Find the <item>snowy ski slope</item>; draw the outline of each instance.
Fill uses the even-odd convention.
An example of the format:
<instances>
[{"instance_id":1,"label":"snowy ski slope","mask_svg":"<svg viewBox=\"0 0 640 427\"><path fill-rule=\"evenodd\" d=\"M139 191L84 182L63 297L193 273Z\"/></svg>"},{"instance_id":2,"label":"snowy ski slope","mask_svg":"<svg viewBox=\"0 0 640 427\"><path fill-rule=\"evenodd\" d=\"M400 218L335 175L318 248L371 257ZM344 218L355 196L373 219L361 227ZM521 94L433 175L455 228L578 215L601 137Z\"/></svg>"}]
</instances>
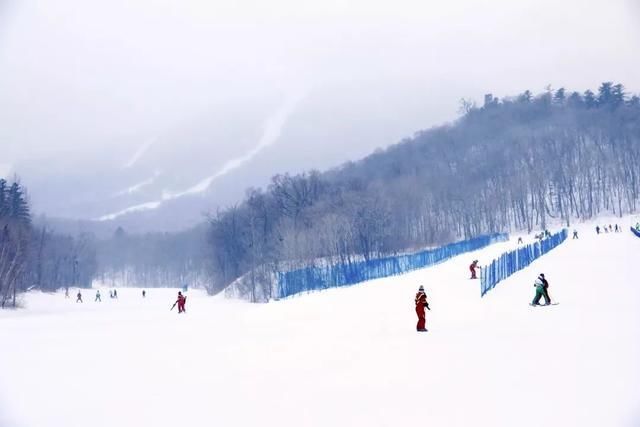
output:
<instances>
[{"instance_id":1,"label":"snowy ski slope","mask_svg":"<svg viewBox=\"0 0 640 427\"><path fill-rule=\"evenodd\" d=\"M475 257L484 265L515 244L515 238L427 269L353 286L300 296L264 305L253 305L189 291L186 316L169 311L177 291L149 289L147 300L142 300L139 289L119 289L120 299L112 302L104 289L102 304L93 303L94 291L84 291L85 304L77 304L61 295L29 294L25 310L0 312L0 427L174 426L460 426L640 426L640 290L637 275L640 240L625 229L624 233L596 236L590 227L581 229L580 240L570 240L500 284L481 300L478 281L468 280L468 265ZM419 284L425 285L432 310L427 312L428 333L416 334L413 298ZM528 305L534 294L533 281L541 271L549 278L551 297L560 305L534 308Z\"/></svg>"}]
</instances>

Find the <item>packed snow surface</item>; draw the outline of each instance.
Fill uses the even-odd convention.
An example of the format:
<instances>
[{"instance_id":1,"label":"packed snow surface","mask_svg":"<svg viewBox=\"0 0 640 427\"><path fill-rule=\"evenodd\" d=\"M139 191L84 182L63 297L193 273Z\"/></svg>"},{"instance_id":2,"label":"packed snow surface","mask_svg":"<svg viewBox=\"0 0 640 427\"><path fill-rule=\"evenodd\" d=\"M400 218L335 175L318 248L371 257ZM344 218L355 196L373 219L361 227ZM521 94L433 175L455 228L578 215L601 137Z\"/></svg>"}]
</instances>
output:
<instances>
[{"instance_id":1,"label":"packed snow surface","mask_svg":"<svg viewBox=\"0 0 640 427\"><path fill-rule=\"evenodd\" d=\"M636 426L640 425L640 283L637 276L640 240L628 231L599 235L584 227L578 240L571 239L502 283L481 300L478 281L469 280L468 264L477 257L484 266L505 250L516 247L516 238L423 270L353 286L305 295L259 306L188 291L186 315L169 310L178 290L148 289L144 300L139 289L118 289L119 300L110 300L107 288L102 290L102 303L94 302L95 290L83 290L84 303L75 303L75 295L29 293L24 300L25 309L0 312L0 427L227 426ZM427 311L427 333L417 333L413 299L419 285L425 285L432 311ZM535 308L528 305L534 295L533 281L542 271L549 280L551 298L561 304Z\"/></svg>"}]
</instances>

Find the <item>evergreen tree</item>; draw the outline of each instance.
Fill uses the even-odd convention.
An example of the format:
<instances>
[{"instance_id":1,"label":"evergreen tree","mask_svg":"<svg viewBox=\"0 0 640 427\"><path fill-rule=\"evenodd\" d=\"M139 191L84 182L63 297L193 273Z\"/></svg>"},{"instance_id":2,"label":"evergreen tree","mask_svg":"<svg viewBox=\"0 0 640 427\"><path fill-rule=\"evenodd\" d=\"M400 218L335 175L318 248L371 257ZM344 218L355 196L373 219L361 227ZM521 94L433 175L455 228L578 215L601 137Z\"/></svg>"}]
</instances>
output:
<instances>
[{"instance_id":1,"label":"evergreen tree","mask_svg":"<svg viewBox=\"0 0 640 427\"><path fill-rule=\"evenodd\" d=\"M636 95L634 95L627 101L627 105L631 107L635 107L636 108L640 107L640 97Z\"/></svg>"},{"instance_id":2,"label":"evergreen tree","mask_svg":"<svg viewBox=\"0 0 640 427\"><path fill-rule=\"evenodd\" d=\"M31 221L31 217L29 207L22 188L18 183L14 182L9 189L8 196L9 214L11 218L17 220L22 225L30 225Z\"/></svg>"},{"instance_id":3,"label":"evergreen tree","mask_svg":"<svg viewBox=\"0 0 640 427\"><path fill-rule=\"evenodd\" d=\"M559 88L555 93L553 99L555 104L562 105L564 104L566 96L564 88Z\"/></svg>"},{"instance_id":4,"label":"evergreen tree","mask_svg":"<svg viewBox=\"0 0 640 427\"><path fill-rule=\"evenodd\" d=\"M567 103L570 107L575 108L581 107L584 106L584 101L580 93L573 91L575 92L572 92L567 101Z\"/></svg>"},{"instance_id":5,"label":"evergreen tree","mask_svg":"<svg viewBox=\"0 0 640 427\"><path fill-rule=\"evenodd\" d=\"M7 181L3 179L0 179L0 221L8 216L9 212L8 195Z\"/></svg>"},{"instance_id":6,"label":"evergreen tree","mask_svg":"<svg viewBox=\"0 0 640 427\"><path fill-rule=\"evenodd\" d=\"M592 108L596 107L597 103L597 101L595 95L591 90L588 90L584 92L583 100L584 98L584 103L587 108Z\"/></svg>"},{"instance_id":7,"label":"evergreen tree","mask_svg":"<svg viewBox=\"0 0 640 427\"><path fill-rule=\"evenodd\" d=\"M598 90L597 105L600 107L611 105L613 104L613 82L603 82Z\"/></svg>"},{"instance_id":8,"label":"evergreen tree","mask_svg":"<svg viewBox=\"0 0 640 427\"><path fill-rule=\"evenodd\" d=\"M624 104L625 102L625 97L624 86L621 84L617 84L613 86L612 91L612 98L611 102L613 108L617 108Z\"/></svg>"}]
</instances>

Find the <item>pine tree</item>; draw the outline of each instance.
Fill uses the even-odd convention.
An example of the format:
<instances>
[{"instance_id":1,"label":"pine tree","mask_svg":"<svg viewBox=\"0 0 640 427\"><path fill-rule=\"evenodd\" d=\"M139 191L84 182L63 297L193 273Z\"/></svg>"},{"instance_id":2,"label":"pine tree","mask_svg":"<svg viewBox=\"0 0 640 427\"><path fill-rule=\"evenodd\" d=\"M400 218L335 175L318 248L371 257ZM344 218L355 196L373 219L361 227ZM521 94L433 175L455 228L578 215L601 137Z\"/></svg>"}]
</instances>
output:
<instances>
[{"instance_id":1,"label":"pine tree","mask_svg":"<svg viewBox=\"0 0 640 427\"><path fill-rule=\"evenodd\" d=\"M613 104L613 82L603 82L598 90L597 105L600 107L611 105Z\"/></svg>"},{"instance_id":2,"label":"pine tree","mask_svg":"<svg viewBox=\"0 0 640 427\"><path fill-rule=\"evenodd\" d=\"M612 91L612 107L617 108L625 103L625 97L624 86L621 84L617 84L613 86Z\"/></svg>"},{"instance_id":3,"label":"pine tree","mask_svg":"<svg viewBox=\"0 0 640 427\"><path fill-rule=\"evenodd\" d=\"M3 179L0 179L0 220L1 220L7 217L9 213L8 194L7 181Z\"/></svg>"},{"instance_id":4,"label":"pine tree","mask_svg":"<svg viewBox=\"0 0 640 427\"><path fill-rule=\"evenodd\" d=\"M17 220L19 224L28 226L31 222L31 218L29 206L27 202L22 187L17 183L13 183L10 188L8 194L9 216L13 219Z\"/></svg>"},{"instance_id":5,"label":"pine tree","mask_svg":"<svg viewBox=\"0 0 640 427\"><path fill-rule=\"evenodd\" d=\"M580 93L573 91L569 97L567 102L569 106L574 108L581 107L585 104L584 103L582 96L580 94Z\"/></svg>"},{"instance_id":6,"label":"pine tree","mask_svg":"<svg viewBox=\"0 0 640 427\"><path fill-rule=\"evenodd\" d=\"M583 100L584 98L584 103L587 108L592 108L596 106L597 105L597 101L595 95L591 90L588 90L584 92Z\"/></svg>"},{"instance_id":7,"label":"pine tree","mask_svg":"<svg viewBox=\"0 0 640 427\"><path fill-rule=\"evenodd\" d=\"M555 104L562 105L564 104L566 95L565 94L565 89L563 88L559 88L555 93L553 98Z\"/></svg>"}]
</instances>

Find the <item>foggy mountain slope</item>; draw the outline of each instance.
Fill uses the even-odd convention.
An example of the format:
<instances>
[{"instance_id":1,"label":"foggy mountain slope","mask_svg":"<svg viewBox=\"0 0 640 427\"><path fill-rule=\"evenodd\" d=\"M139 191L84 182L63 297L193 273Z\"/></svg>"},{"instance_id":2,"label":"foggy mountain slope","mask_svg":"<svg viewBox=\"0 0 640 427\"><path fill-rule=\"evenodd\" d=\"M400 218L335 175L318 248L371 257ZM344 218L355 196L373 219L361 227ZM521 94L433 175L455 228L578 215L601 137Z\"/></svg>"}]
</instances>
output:
<instances>
[{"instance_id":1,"label":"foggy mountain slope","mask_svg":"<svg viewBox=\"0 0 640 427\"><path fill-rule=\"evenodd\" d=\"M212 119L206 114L160 136L150 138L125 150L104 153L102 157L110 162L109 167L100 166L73 168L73 153L67 153L52 162L50 168L34 170L26 163L20 168L24 180L29 181L37 212L46 212L48 216L75 219L92 220L111 215L112 229L120 225L135 231L184 229L202 221L204 214L240 201L248 187L265 187L273 175L282 171L296 173L315 168L326 169L349 159L361 158L370 151L369 146L380 147L400 139L405 128L397 116L387 115L382 105L369 117L362 107L372 103L372 96L354 100L344 105L327 104L323 94L311 93L298 98L278 128L278 135L261 149L255 150L265 132L265 124L277 113L281 103L254 107L254 111L230 111L224 117ZM196 187L217 173L223 172L230 162L232 168L200 188ZM68 188L75 189L69 197L59 195ZM129 213L118 214L129 208L135 208ZM200 191L179 195L195 188ZM344 123L336 127L336 118ZM257 119L261 112L266 119ZM150 204L155 207L149 210L145 204ZM218 141L230 141L224 145Z\"/></svg>"},{"instance_id":2,"label":"foggy mountain slope","mask_svg":"<svg viewBox=\"0 0 640 427\"><path fill-rule=\"evenodd\" d=\"M118 0L105 5L77 0L37 3L12 1L0 3L0 150L0 174L18 173L33 195L34 211L57 217L90 219L108 216L139 206L157 206L159 221L137 221L152 229L164 225L163 218L176 217L175 227L187 227L200 212L239 201L247 186L263 186L274 173L328 168L390 145L416 130L454 120L461 97L481 101L487 87L500 96L528 88L538 93L551 82L579 87L594 87L605 79L625 82L631 92L640 89L638 70L639 8L632 0L555 2L551 0L495 1L490 6L473 0L457 0L436 4L405 0L391 4L367 1L295 3L288 0L275 0L267 6L254 0L240 0L234 3L185 1L178 6L144 0L134 3ZM195 208L165 216L160 202L200 186L230 163L248 156L252 159L226 175L234 180L213 180L208 194L184 202ZM266 122L292 95L300 92L305 95L287 120L277 141L252 156ZM581 19L569 19L579 10ZM137 213L120 219L133 220Z\"/></svg>"}]
</instances>

